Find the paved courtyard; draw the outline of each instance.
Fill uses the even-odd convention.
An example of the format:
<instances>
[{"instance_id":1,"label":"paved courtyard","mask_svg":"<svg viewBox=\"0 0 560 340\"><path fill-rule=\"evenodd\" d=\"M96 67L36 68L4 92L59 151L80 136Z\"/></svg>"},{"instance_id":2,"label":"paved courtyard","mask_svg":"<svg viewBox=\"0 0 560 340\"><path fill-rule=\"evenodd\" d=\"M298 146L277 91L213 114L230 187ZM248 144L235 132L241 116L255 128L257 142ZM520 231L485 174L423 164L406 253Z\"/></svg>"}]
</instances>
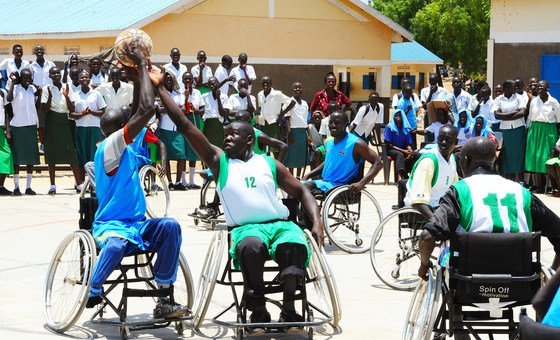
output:
<instances>
[{"instance_id":1,"label":"paved courtyard","mask_svg":"<svg viewBox=\"0 0 560 340\"><path fill-rule=\"evenodd\" d=\"M0 339L38 339L61 337L48 331L44 326L43 307L43 295L46 272L53 252L64 237L78 228L78 195L71 190L73 181L69 176L61 176L57 180L59 194L54 197L46 195L48 188L48 178L45 172L33 181L33 188L40 194L34 197L25 196L1 198L0 253L0 333ZM328 260L336 276L342 307L342 319L338 331L329 326L316 328L316 337L322 339L396 339L400 336L411 293L392 290L383 285L374 274L369 258L369 254L349 255L328 247ZM199 202L199 191L171 192L171 203L170 216L178 219L182 227L183 237L182 250L186 256L196 284L210 240L214 232L202 225L196 226L187 213L192 212ZM96 325L89 322L92 310L85 310L73 329L66 333L67 337L80 339L101 338L119 338L118 328ZM232 339L234 335L232 330L211 324L207 319L200 335L188 328L182 337L187 339L220 338ZM389 213L396 200L396 187L376 184L367 187L379 202L385 215ZM231 303L231 292L228 287L217 286L207 318L213 317L218 309ZM140 331L132 333L133 337L145 339L162 339L177 338L177 333L170 327L165 329ZM155 305L150 298L135 300L129 308L129 314L147 318ZM560 200L545 196L541 196L545 203L555 211L560 211ZM553 256L550 245L545 241L545 248L542 261L549 264ZM273 318L277 317L278 311L272 311ZM11 188L11 178L6 182ZM382 180L379 174L377 182Z\"/></svg>"}]
</instances>

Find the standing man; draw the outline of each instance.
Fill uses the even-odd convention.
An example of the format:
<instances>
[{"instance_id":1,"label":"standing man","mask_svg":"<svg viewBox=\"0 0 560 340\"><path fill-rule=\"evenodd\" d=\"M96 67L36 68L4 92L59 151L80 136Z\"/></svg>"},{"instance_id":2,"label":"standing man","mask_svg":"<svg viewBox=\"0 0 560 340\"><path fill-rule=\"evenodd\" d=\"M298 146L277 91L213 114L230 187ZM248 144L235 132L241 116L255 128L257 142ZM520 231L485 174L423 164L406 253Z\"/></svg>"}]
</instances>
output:
<instances>
[{"instance_id":1,"label":"standing man","mask_svg":"<svg viewBox=\"0 0 560 340\"><path fill-rule=\"evenodd\" d=\"M452 99L452 103L451 110L454 115L457 116L459 111L466 109L468 110L472 97L468 92L463 89L463 84L462 80L458 77L453 77L452 82L453 92L451 97Z\"/></svg>"},{"instance_id":2,"label":"standing man","mask_svg":"<svg viewBox=\"0 0 560 340\"><path fill-rule=\"evenodd\" d=\"M7 81L6 88L9 89L12 82L11 75L15 73L16 79L20 79L22 69L30 69L30 63L27 61L22 59L23 53L23 47L19 44L14 44L12 50L13 58L7 58L0 62L0 71L6 71L6 75L8 76L8 79L3 79Z\"/></svg>"},{"instance_id":3,"label":"standing man","mask_svg":"<svg viewBox=\"0 0 560 340\"><path fill-rule=\"evenodd\" d=\"M261 129L264 133L272 138L282 140L280 130L280 126L282 119L286 113L290 111L295 104L295 101L285 95L280 91L274 90L272 87L272 79L268 76L264 76L261 81L262 88L263 90L258 93L257 99L260 112L258 123Z\"/></svg>"},{"instance_id":4,"label":"standing man","mask_svg":"<svg viewBox=\"0 0 560 340\"><path fill-rule=\"evenodd\" d=\"M216 68L214 75L220 83L220 90L222 94L228 95L229 87L233 85L235 78L233 75L229 75L232 65L233 59L228 55L224 55L221 60L221 64Z\"/></svg>"},{"instance_id":5,"label":"standing man","mask_svg":"<svg viewBox=\"0 0 560 340\"><path fill-rule=\"evenodd\" d=\"M206 93L210 91L208 84L209 79L213 76L211 68L206 64L207 57L205 51L202 50L197 53L197 59L198 63L191 68L191 72L194 78L196 87L202 94ZM227 96L227 92L223 94ZM181 77L177 79L182 79Z\"/></svg>"},{"instance_id":6,"label":"standing man","mask_svg":"<svg viewBox=\"0 0 560 340\"><path fill-rule=\"evenodd\" d=\"M132 103L133 95L133 85L121 81L121 70L115 67L111 67L109 75L110 82L104 82L94 90L100 93L104 100L106 105L106 111L113 109L118 109L124 106L128 106Z\"/></svg>"},{"instance_id":7,"label":"standing man","mask_svg":"<svg viewBox=\"0 0 560 340\"><path fill-rule=\"evenodd\" d=\"M21 192L19 189L19 171L21 165L26 165L27 177L25 195L33 195L37 194L31 188L32 175L34 166L39 164L39 155L37 145L37 135L38 111L40 103L41 90L32 85L32 71L28 68L21 69L19 80L15 73L10 74L10 79L7 100L12 103L12 107L14 115L10 122L10 130L12 138L12 151L14 163L14 185L13 196L21 196Z\"/></svg>"},{"instance_id":8,"label":"standing man","mask_svg":"<svg viewBox=\"0 0 560 340\"><path fill-rule=\"evenodd\" d=\"M381 124L383 124L384 109L383 104L379 103L379 94L376 92L371 92L368 98L368 104L361 107L358 111L355 118L350 125L349 131L355 134L367 143L370 141L373 131L375 131L376 142L381 143L380 133L381 129Z\"/></svg>"},{"instance_id":9,"label":"standing man","mask_svg":"<svg viewBox=\"0 0 560 340\"><path fill-rule=\"evenodd\" d=\"M45 51L43 46L37 45L34 49L34 55L36 56L36 60L30 65L32 71L33 79L33 84L39 88L43 88L47 85L52 84L52 80L49 76L49 70L56 65L51 61L45 59L44 56ZM44 147L43 132L45 121L45 116L46 112L39 110L39 129L38 127L40 145L39 152L44 154Z\"/></svg>"},{"instance_id":10,"label":"standing man","mask_svg":"<svg viewBox=\"0 0 560 340\"><path fill-rule=\"evenodd\" d=\"M180 81L184 73L188 71L187 67L183 64L180 63L181 54L179 48L172 48L170 51L171 62L164 65L163 64L163 68L168 72L174 74L176 79L180 82L179 85L181 93L185 91L184 85Z\"/></svg>"},{"instance_id":11,"label":"standing man","mask_svg":"<svg viewBox=\"0 0 560 340\"><path fill-rule=\"evenodd\" d=\"M439 78L438 74L434 73L429 73L429 85L421 90L421 94L420 99L425 109L427 109L427 104L433 100L446 100L449 96L449 92L444 88L439 86L438 83Z\"/></svg>"},{"instance_id":12,"label":"standing man","mask_svg":"<svg viewBox=\"0 0 560 340\"><path fill-rule=\"evenodd\" d=\"M248 91L250 95L252 88L252 83L257 79L255 71L253 66L247 64L248 58L247 53L241 53L238 58L239 65L231 70L230 75L234 77L232 80L234 81L233 85L236 90L238 90L238 81L241 79L246 79L248 83Z\"/></svg>"},{"instance_id":13,"label":"standing man","mask_svg":"<svg viewBox=\"0 0 560 340\"><path fill-rule=\"evenodd\" d=\"M248 87L248 83L246 79L240 79L238 83L238 93L235 93L229 96L227 103L224 107L228 110L228 114L231 120L233 120L237 112L242 111L248 111L252 115L254 114L256 106L256 101L255 97L249 94Z\"/></svg>"}]
</instances>

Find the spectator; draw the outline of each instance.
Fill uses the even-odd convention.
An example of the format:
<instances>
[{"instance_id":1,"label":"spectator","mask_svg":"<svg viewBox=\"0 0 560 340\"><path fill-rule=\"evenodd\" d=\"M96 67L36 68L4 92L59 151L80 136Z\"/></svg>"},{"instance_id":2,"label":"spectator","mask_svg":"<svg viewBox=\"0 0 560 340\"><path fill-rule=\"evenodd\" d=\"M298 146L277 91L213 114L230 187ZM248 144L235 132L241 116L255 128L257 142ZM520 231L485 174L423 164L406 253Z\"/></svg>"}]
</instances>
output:
<instances>
[{"instance_id":1,"label":"spectator","mask_svg":"<svg viewBox=\"0 0 560 340\"><path fill-rule=\"evenodd\" d=\"M346 111L346 110L350 109L351 103L350 99L340 91L336 89L337 80L335 75L333 72L329 72L324 76L325 89L320 91L316 93L312 101L310 106L310 110L313 111L320 110L326 118L328 115L328 106L331 101L335 101L340 110Z\"/></svg>"},{"instance_id":2,"label":"spectator","mask_svg":"<svg viewBox=\"0 0 560 340\"><path fill-rule=\"evenodd\" d=\"M395 163L395 169L399 181L402 179L408 178L408 173L412 170L414 152L412 145L412 129L408 121L401 110L397 109L393 113L390 121L385 128L384 133L384 139L387 149L387 155L393 159Z\"/></svg>"}]
</instances>

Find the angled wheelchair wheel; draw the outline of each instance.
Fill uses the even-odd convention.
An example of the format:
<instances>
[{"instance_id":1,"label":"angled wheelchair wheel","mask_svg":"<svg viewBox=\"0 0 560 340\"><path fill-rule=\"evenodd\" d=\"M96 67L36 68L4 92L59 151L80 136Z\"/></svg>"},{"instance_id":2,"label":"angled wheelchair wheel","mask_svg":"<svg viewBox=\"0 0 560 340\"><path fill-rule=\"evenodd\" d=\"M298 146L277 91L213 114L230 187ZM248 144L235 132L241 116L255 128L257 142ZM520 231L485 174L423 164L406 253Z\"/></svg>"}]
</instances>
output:
<instances>
[{"instance_id":1,"label":"angled wheelchair wheel","mask_svg":"<svg viewBox=\"0 0 560 340\"><path fill-rule=\"evenodd\" d=\"M80 196L81 198L85 198L88 191L92 191L91 190L93 187L91 183L91 179L87 176L86 176L84 181L82 191L81 189Z\"/></svg>"},{"instance_id":2,"label":"angled wheelchair wheel","mask_svg":"<svg viewBox=\"0 0 560 340\"><path fill-rule=\"evenodd\" d=\"M170 203L170 195L167 181L165 176L159 174L159 171L154 167L150 165L146 165L141 168L139 176L146 203L146 213L151 218L163 217L167 216Z\"/></svg>"},{"instance_id":3,"label":"angled wheelchair wheel","mask_svg":"<svg viewBox=\"0 0 560 340\"><path fill-rule=\"evenodd\" d=\"M310 302L316 304L326 314L332 317L332 326L337 327L341 318L341 308L339 296L334 275L326 259L325 253L323 249L320 250L314 238L309 230L304 230L311 250L311 257L308 270L309 279L313 282L313 293L308 298ZM313 297L319 300L313 302Z\"/></svg>"},{"instance_id":4,"label":"angled wheelchair wheel","mask_svg":"<svg viewBox=\"0 0 560 340\"><path fill-rule=\"evenodd\" d=\"M349 186L345 185L333 189L326 198L322 210L322 218L327 236L334 245L346 252L351 253L363 253L368 251L371 245L370 241L375 229L379 224L383 218L381 209L378 203L373 196L365 189L357 194L350 192Z\"/></svg>"},{"instance_id":5,"label":"angled wheelchair wheel","mask_svg":"<svg viewBox=\"0 0 560 340\"><path fill-rule=\"evenodd\" d=\"M44 292L44 314L48 328L56 332L62 333L71 328L80 316L86 304L88 297L91 277L96 258L96 250L94 240L88 232L79 230L65 237L55 252L48 268Z\"/></svg>"},{"instance_id":6,"label":"angled wheelchair wheel","mask_svg":"<svg viewBox=\"0 0 560 340\"><path fill-rule=\"evenodd\" d=\"M201 272L197 287L195 298L193 320L193 325L194 329L198 330L203 321L212 298L213 291L216 283L218 274L221 268L221 261L227 246L227 232L223 231L220 231L215 233L209 246Z\"/></svg>"},{"instance_id":7,"label":"angled wheelchair wheel","mask_svg":"<svg viewBox=\"0 0 560 340\"><path fill-rule=\"evenodd\" d=\"M374 270L381 281L390 287L399 290L411 290L415 288L418 281L417 271L420 264L418 245L418 238L422 228L427 221L415 208L404 208L393 212L382 221L377 228L371 240L370 259Z\"/></svg>"},{"instance_id":8,"label":"angled wheelchair wheel","mask_svg":"<svg viewBox=\"0 0 560 340\"><path fill-rule=\"evenodd\" d=\"M439 308L441 292L441 284L442 278L441 270L432 267L429 272L428 281L420 280L413 294L410 305L408 310L402 338L404 340L431 340L434 326Z\"/></svg>"}]
</instances>

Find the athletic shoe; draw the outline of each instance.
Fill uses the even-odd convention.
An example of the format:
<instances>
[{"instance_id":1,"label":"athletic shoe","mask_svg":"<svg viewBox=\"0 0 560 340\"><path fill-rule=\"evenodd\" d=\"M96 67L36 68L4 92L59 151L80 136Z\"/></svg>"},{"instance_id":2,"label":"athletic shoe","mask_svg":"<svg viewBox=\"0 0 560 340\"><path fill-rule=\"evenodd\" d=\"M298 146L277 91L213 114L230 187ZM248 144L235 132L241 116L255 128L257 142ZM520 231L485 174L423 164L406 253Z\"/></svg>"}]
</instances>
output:
<instances>
[{"instance_id":1,"label":"athletic shoe","mask_svg":"<svg viewBox=\"0 0 560 340\"><path fill-rule=\"evenodd\" d=\"M39 154L44 155L44 145L42 144L40 144L39 149Z\"/></svg>"},{"instance_id":2,"label":"athletic shoe","mask_svg":"<svg viewBox=\"0 0 560 340\"><path fill-rule=\"evenodd\" d=\"M48 192L48 195L56 195L56 190L55 188L51 188Z\"/></svg>"},{"instance_id":3,"label":"athletic shoe","mask_svg":"<svg viewBox=\"0 0 560 340\"><path fill-rule=\"evenodd\" d=\"M267 311L266 307L261 307L256 309L252 312L252 313L250 317L250 323L270 323L271 321L271 316L269 312ZM263 335L267 332L264 328L260 327L255 327L257 328L250 328L248 331L251 336L258 336Z\"/></svg>"},{"instance_id":4,"label":"athletic shoe","mask_svg":"<svg viewBox=\"0 0 560 340\"><path fill-rule=\"evenodd\" d=\"M176 303L172 304L168 298L160 298L157 303L154 309L153 314L153 319L168 318L178 318L183 316L189 311L187 307Z\"/></svg>"},{"instance_id":5,"label":"athletic shoe","mask_svg":"<svg viewBox=\"0 0 560 340\"><path fill-rule=\"evenodd\" d=\"M192 189L197 190L201 189L201 186L197 185L193 183L192 184L188 184L187 187L188 189Z\"/></svg>"},{"instance_id":6,"label":"athletic shoe","mask_svg":"<svg viewBox=\"0 0 560 340\"><path fill-rule=\"evenodd\" d=\"M168 185L168 189L171 191L174 191L175 189L175 185L173 183L169 183Z\"/></svg>"},{"instance_id":7,"label":"athletic shoe","mask_svg":"<svg viewBox=\"0 0 560 340\"><path fill-rule=\"evenodd\" d=\"M0 196L11 196L13 194L12 191L10 191L3 186L1 186L0 189Z\"/></svg>"},{"instance_id":8,"label":"athletic shoe","mask_svg":"<svg viewBox=\"0 0 560 340\"><path fill-rule=\"evenodd\" d=\"M85 307L89 309L94 307L103 301L100 295L96 295L94 296L89 296Z\"/></svg>"},{"instance_id":9,"label":"athletic shoe","mask_svg":"<svg viewBox=\"0 0 560 340\"><path fill-rule=\"evenodd\" d=\"M290 322L303 322L305 321L303 317L294 311L282 311L280 314L278 321L279 323ZM299 333L303 331L303 327L299 326L291 326L284 329L288 333L294 334L295 333Z\"/></svg>"},{"instance_id":10,"label":"athletic shoe","mask_svg":"<svg viewBox=\"0 0 560 340\"><path fill-rule=\"evenodd\" d=\"M20 192L19 188L15 188L17 189L14 189L12 194L14 195L12 196L22 196L21 192Z\"/></svg>"},{"instance_id":11,"label":"athletic shoe","mask_svg":"<svg viewBox=\"0 0 560 340\"><path fill-rule=\"evenodd\" d=\"M215 208L208 206L206 207L199 207L197 210L197 214L202 218L214 218L218 216L219 212Z\"/></svg>"},{"instance_id":12,"label":"athletic shoe","mask_svg":"<svg viewBox=\"0 0 560 340\"><path fill-rule=\"evenodd\" d=\"M178 184L175 184L175 190L178 191L186 191L187 189L188 188L184 185L180 183L176 183Z\"/></svg>"},{"instance_id":13,"label":"athletic shoe","mask_svg":"<svg viewBox=\"0 0 560 340\"><path fill-rule=\"evenodd\" d=\"M32 188L27 188L25 192L26 195L36 195L36 192L31 189Z\"/></svg>"}]
</instances>

